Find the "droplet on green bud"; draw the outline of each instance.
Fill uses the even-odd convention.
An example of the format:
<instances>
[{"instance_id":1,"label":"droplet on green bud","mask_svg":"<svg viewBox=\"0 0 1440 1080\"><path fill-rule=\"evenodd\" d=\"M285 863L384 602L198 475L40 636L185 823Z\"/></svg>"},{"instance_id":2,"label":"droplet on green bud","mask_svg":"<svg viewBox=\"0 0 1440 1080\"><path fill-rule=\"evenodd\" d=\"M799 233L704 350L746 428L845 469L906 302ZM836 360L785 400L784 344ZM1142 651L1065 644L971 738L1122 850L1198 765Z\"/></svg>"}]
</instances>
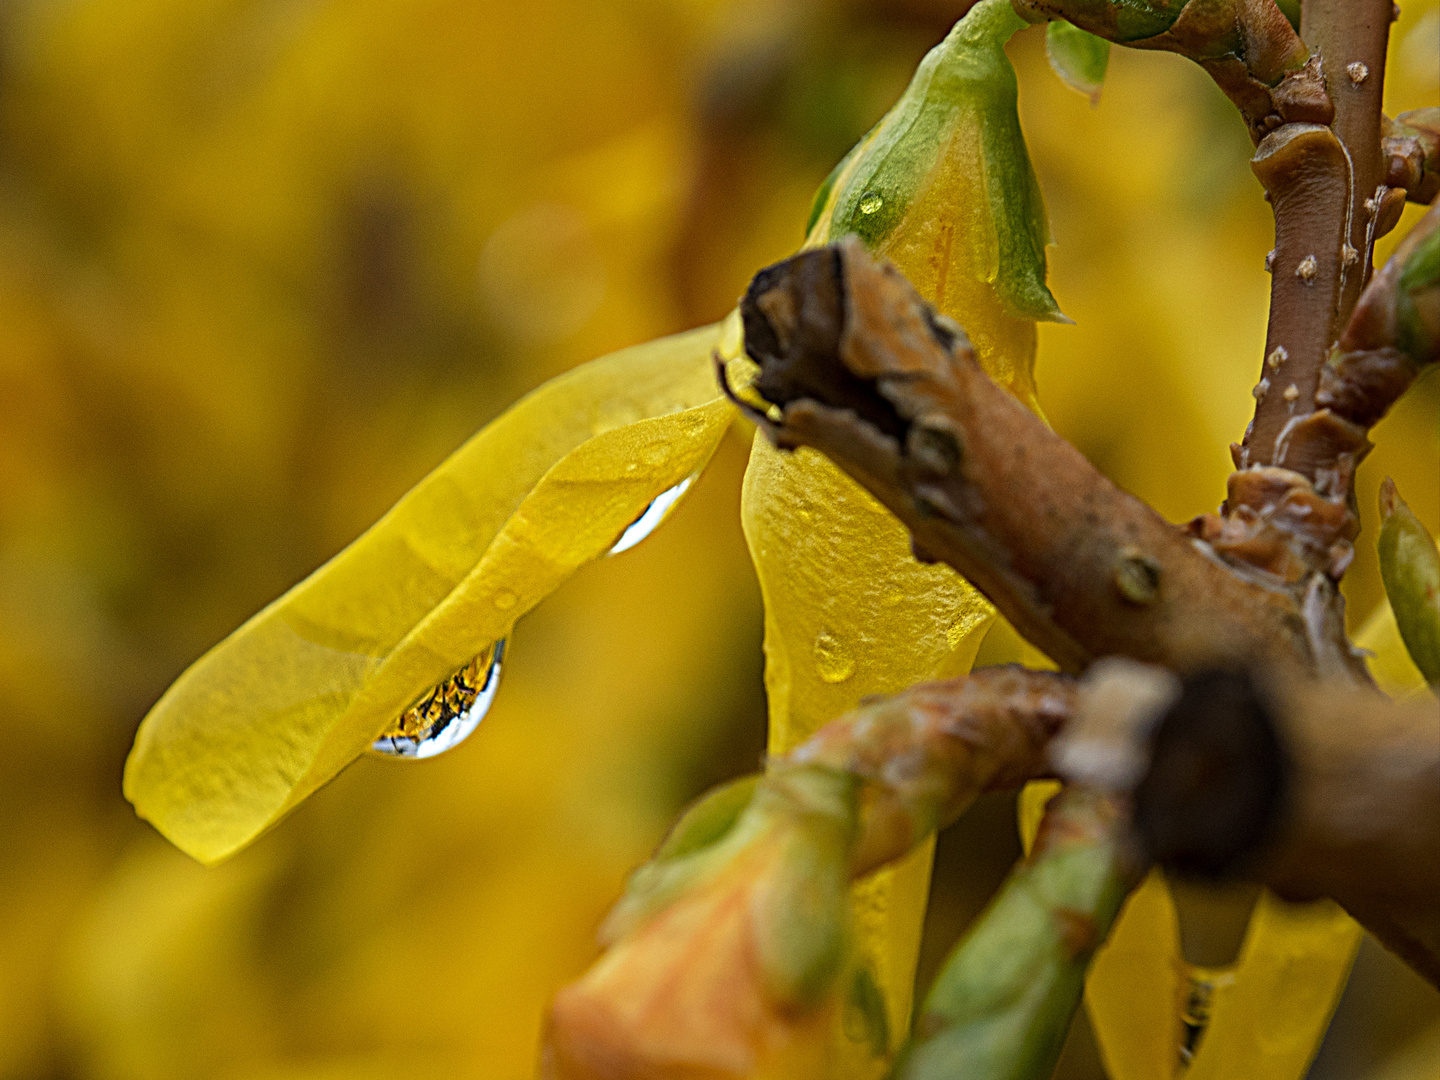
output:
<instances>
[{"instance_id":1,"label":"droplet on green bud","mask_svg":"<svg viewBox=\"0 0 1440 1080\"><path fill-rule=\"evenodd\" d=\"M978 288L997 296L1005 316L1030 320L1064 320L1045 282L1045 248L1050 239L1043 201L1018 122L1016 75L1003 50L1008 38L1026 26L1007 0L981 0L923 60L908 88L888 114L856 146L821 187L812 210L806 246L817 246L854 233L877 255L889 257L941 311L962 311L968 330Z\"/></svg>"}]
</instances>

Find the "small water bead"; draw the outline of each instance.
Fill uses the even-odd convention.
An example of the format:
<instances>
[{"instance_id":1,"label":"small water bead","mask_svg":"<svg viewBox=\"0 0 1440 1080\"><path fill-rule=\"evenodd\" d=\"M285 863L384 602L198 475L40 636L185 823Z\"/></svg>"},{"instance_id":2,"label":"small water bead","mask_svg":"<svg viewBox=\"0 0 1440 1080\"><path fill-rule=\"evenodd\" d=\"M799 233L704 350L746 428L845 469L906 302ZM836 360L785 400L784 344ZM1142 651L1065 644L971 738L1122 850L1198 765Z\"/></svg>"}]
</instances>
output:
<instances>
[{"instance_id":1,"label":"small water bead","mask_svg":"<svg viewBox=\"0 0 1440 1080\"><path fill-rule=\"evenodd\" d=\"M607 554L614 555L629 549L650 535L668 515L680 498L684 495L696 478L693 474L659 495L633 523L626 528Z\"/></svg>"},{"instance_id":2,"label":"small water bead","mask_svg":"<svg viewBox=\"0 0 1440 1080\"><path fill-rule=\"evenodd\" d=\"M492 601L495 607L500 610L505 611L513 609L518 601L517 593L507 588L501 588L493 596Z\"/></svg>"},{"instance_id":3,"label":"small water bead","mask_svg":"<svg viewBox=\"0 0 1440 1080\"><path fill-rule=\"evenodd\" d=\"M431 689L372 744L371 752L387 757L415 760L433 757L460 744L476 729L492 705L499 683L506 641L502 638L449 678Z\"/></svg>"},{"instance_id":4,"label":"small water bead","mask_svg":"<svg viewBox=\"0 0 1440 1080\"><path fill-rule=\"evenodd\" d=\"M817 636L812 649L818 674L823 681L829 683L840 683L850 678L856 670L855 660L845 649L838 637L829 631L825 631Z\"/></svg>"},{"instance_id":5,"label":"small water bead","mask_svg":"<svg viewBox=\"0 0 1440 1080\"><path fill-rule=\"evenodd\" d=\"M879 211L883 205L883 198L879 193L871 191L863 194L859 201L858 206L860 213L867 215L871 215Z\"/></svg>"}]
</instances>

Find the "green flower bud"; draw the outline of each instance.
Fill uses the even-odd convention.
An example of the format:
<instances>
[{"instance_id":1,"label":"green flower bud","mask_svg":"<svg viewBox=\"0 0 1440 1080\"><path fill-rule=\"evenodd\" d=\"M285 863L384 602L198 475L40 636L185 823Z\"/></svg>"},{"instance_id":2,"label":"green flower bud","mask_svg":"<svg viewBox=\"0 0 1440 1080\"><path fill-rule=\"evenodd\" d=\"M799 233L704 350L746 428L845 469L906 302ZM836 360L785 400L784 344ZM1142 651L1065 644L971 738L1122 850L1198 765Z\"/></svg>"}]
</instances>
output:
<instances>
[{"instance_id":1,"label":"green flower bud","mask_svg":"<svg viewBox=\"0 0 1440 1080\"><path fill-rule=\"evenodd\" d=\"M1383 519L1378 540L1381 573L1402 639L1411 657L1432 688L1440 687L1440 555L1434 538L1399 496L1393 481L1387 478L1381 488L1380 507Z\"/></svg>"},{"instance_id":2,"label":"green flower bud","mask_svg":"<svg viewBox=\"0 0 1440 1080\"><path fill-rule=\"evenodd\" d=\"M983 283L998 293L1006 315L1030 320L1063 318L1045 283L1045 248L1049 237L1044 205L1018 122L1016 77L1003 49L1010 36L1027 25L1006 0L981 0L923 60L909 86L893 108L837 167L816 194L806 246L818 246L853 232L877 254L889 257L937 307L953 315L946 278L959 277Z\"/></svg>"},{"instance_id":3,"label":"green flower bud","mask_svg":"<svg viewBox=\"0 0 1440 1080\"><path fill-rule=\"evenodd\" d=\"M914 1042L894 1072L897 1080L1024 1080L1051 1075L1082 993L1085 974L1095 949L1103 941L1134 878L1135 868L1126 862L1118 838L1119 810L1110 796L1070 786L1051 802L1031 857L1014 872L944 966L926 1000Z\"/></svg>"},{"instance_id":4,"label":"green flower bud","mask_svg":"<svg viewBox=\"0 0 1440 1080\"><path fill-rule=\"evenodd\" d=\"M1406 259L1400 273L1396 295L1396 343L1403 351L1420 363L1433 362L1440 347L1440 229L1432 229L1417 242Z\"/></svg>"}]
</instances>

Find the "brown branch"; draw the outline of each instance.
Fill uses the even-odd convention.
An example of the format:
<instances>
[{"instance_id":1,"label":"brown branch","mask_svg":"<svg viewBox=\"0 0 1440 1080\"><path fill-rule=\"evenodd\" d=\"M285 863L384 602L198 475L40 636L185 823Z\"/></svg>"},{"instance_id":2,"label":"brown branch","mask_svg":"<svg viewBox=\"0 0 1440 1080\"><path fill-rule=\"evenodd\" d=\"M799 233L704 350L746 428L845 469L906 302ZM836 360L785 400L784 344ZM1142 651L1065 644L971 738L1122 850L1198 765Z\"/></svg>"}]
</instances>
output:
<instances>
[{"instance_id":1,"label":"brown branch","mask_svg":"<svg viewBox=\"0 0 1440 1080\"><path fill-rule=\"evenodd\" d=\"M1159 723L1151 743L1149 771L1135 791L1135 824L1143 849L1163 866L1211 878L1242 878L1264 884L1288 900L1334 899L1423 976L1440 987L1440 751L1440 704L1429 695L1396 704L1374 691L1344 685L1270 681L1260 686L1246 676L1213 673L1188 681L1180 698Z\"/></svg>"},{"instance_id":2,"label":"brown branch","mask_svg":"<svg viewBox=\"0 0 1440 1080\"><path fill-rule=\"evenodd\" d=\"M1317 374L1311 409L1297 414L1282 433L1276 465L1244 467L1231 475L1224 515L1204 515L1191 523L1192 534L1208 543L1225 559L1249 564L1292 584L1319 572L1338 582L1349 564L1359 523L1351 504L1352 476L1371 446L1367 434L1425 367L1440 358L1440 297L1432 282L1401 289L1403 270L1440 225L1440 208L1432 208L1407 236L1383 269L1371 279L1347 326ZM1286 371L1284 364L1272 368L1278 375Z\"/></svg>"},{"instance_id":3,"label":"brown branch","mask_svg":"<svg viewBox=\"0 0 1440 1080\"><path fill-rule=\"evenodd\" d=\"M1276 243L1269 260L1272 277L1270 317L1254 418L1237 457L1237 467L1283 464L1287 426L1312 411L1320 370L1352 311L1369 274L1373 242L1388 199L1404 201L1404 191L1388 197L1385 179L1387 164L1380 151L1381 103L1388 32L1392 14L1391 0L1305 0L1300 36L1316 51L1335 113L1332 125L1288 123L1265 137L1257 148L1253 166L1266 189L1276 217Z\"/></svg>"},{"instance_id":4,"label":"brown branch","mask_svg":"<svg viewBox=\"0 0 1440 1080\"><path fill-rule=\"evenodd\" d=\"M1075 681L1066 675L1005 666L978 669L966 677L917 685L895 695L871 701L833 721L773 765L777 767L822 765L861 778L866 784L860 832L855 849L852 874L859 877L907 852L932 832L948 825L984 791L1008 789L1052 774L1047 753L1049 741L1075 711Z\"/></svg>"},{"instance_id":5,"label":"brown branch","mask_svg":"<svg viewBox=\"0 0 1440 1080\"><path fill-rule=\"evenodd\" d=\"M1133 48L1173 52L1193 60L1207 72L1238 108L1255 142L1284 123L1329 124L1335 115L1316 62L1273 0L1191 0L1183 5L1162 0L1145 3L1085 0L1011 0L1018 13L1032 23L1060 18L1103 38Z\"/></svg>"},{"instance_id":6,"label":"brown branch","mask_svg":"<svg viewBox=\"0 0 1440 1080\"><path fill-rule=\"evenodd\" d=\"M1189 671L1239 657L1261 658L1364 677L1333 621L1312 618L1307 608L1331 609L1308 581L1302 589L1245 577L1228 569L1205 543L1188 537L1100 475L1078 452L983 374L959 328L935 315L893 267L876 265L856 240L796 256L758 275L742 303L748 353L762 366L753 388L779 409L752 413L780 448L815 447L865 486L911 529L918 555L948 562L988 596L1024 636L1069 671L1079 671L1096 656L1123 655Z\"/></svg>"}]
</instances>

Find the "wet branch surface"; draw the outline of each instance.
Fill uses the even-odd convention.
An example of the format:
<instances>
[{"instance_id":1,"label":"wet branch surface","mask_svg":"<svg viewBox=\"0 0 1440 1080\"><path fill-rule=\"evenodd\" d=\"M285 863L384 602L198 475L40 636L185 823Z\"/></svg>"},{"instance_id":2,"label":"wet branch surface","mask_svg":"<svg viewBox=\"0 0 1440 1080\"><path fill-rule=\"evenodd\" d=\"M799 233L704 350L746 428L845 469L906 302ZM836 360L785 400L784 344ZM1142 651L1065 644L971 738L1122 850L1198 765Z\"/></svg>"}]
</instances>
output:
<instances>
[{"instance_id":1,"label":"wet branch surface","mask_svg":"<svg viewBox=\"0 0 1440 1080\"><path fill-rule=\"evenodd\" d=\"M1251 580L1227 566L1204 541L1186 535L1099 474L1084 457L985 375L960 329L935 315L894 268L877 265L855 240L804 253L759 274L742 303L748 352L761 368L752 388L774 407L767 412L746 406L780 448L810 446L825 453L889 507L912 532L918 556L946 561L987 595L1024 636L1068 671L1077 672L1098 656L1121 655L1184 671L1254 660L1357 672L1344 642L1319 640L1305 613L1309 583Z\"/></svg>"}]
</instances>

